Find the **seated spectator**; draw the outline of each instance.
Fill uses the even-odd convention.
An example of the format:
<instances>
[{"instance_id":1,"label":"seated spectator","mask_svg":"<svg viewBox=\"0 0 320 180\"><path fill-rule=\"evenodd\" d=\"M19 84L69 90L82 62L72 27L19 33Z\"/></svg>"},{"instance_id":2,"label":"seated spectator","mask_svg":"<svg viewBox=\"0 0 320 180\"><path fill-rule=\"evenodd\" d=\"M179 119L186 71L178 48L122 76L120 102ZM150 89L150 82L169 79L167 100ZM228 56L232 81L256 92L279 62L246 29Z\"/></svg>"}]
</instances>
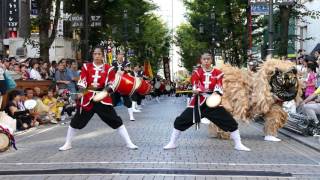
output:
<instances>
[{"instance_id":1,"label":"seated spectator","mask_svg":"<svg viewBox=\"0 0 320 180\"><path fill-rule=\"evenodd\" d=\"M34 96L35 98L39 98L42 99L44 95L41 91L42 90L38 87L34 87Z\"/></svg>"},{"instance_id":2,"label":"seated spectator","mask_svg":"<svg viewBox=\"0 0 320 180\"><path fill-rule=\"evenodd\" d=\"M42 102L42 99L36 96L34 96L34 90L30 88L26 88L28 89L25 89L26 97L26 99L32 99L36 100L37 104L35 108L34 109L34 113L33 115L37 117L37 119L40 123L41 124L50 123L48 122L55 124L57 123L53 117L54 114L52 113L50 113L50 111L49 107Z\"/></svg>"},{"instance_id":3,"label":"seated spectator","mask_svg":"<svg viewBox=\"0 0 320 180\"><path fill-rule=\"evenodd\" d=\"M46 80L50 79L49 74L49 67L47 62L45 62L41 64L40 69L40 74L43 80L44 79Z\"/></svg>"},{"instance_id":4,"label":"seated spectator","mask_svg":"<svg viewBox=\"0 0 320 180\"><path fill-rule=\"evenodd\" d=\"M55 78L55 74L57 66L57 65L56 61L52 61L51 65L49 69L49 73L50 79L54 79Z\"/></svg>"},{"instance_id":5,"label":"seated spectator","mask_svg":"<svg viewBox=\"0 0 320 180\"><path fill-rule=\"evenodd\" d=\"M21 94L19 91L15 90L14 90L9 93L9 100L6 107L6 111L8 115L17 120L17 128L18 130L22 130L30 128L32 123L32 117L28 110L25 110L19 109L19 103L21 100Z\"/></svg>"},{"instance_id":6,"label":"seated spectator","mask_svg":"<svg viewBox=\"0 0 320 180\"><path fill-rule=\"evenodd\" d=\"M70 67L68 70L69 76L70 76L72 81L71 82L68 86L68 87L72 94L71 96L73 99L74 101L76 98L75 94L76 92L76 87L77 87L76 85L79 79L80 75L79 71L78 70L78 66L76 61L72 59Z\"/></svg>"},{"instance_id":7,"label":"seated spectator","mask_svg":"<svg viewBox=\"0 0 320 180\"><path fill-rule=\"evenodd\" d=\"M60 102L58 105L57 99L54 96L54 91L51 89L49 89L46 96L43 99L43 103L49 107L50 112L54 113L54 115L56 119L56 121L61 121L61 115L63 104L61 106Z\"/></svg>"},{"instance_id":8,"label":"seated spectator","mask_svg":"<svg viewBox=\"0 0 320 180\"><path fill-rule=\"evenodd\" d=\"M72 84L72 78L68 72L64 64L65 62L61 60L58 64L58 69L55 74L55 79L58 86L58 89L63 91L63 90L67 89L72 92L75 88L75 86L76 85Z\"/></svg>"},{"instance_id":9,"label":"seated spectator","mask_svg":"<svg viewBox=\"0 0 320 180\"><path fill-rule=\"evenodd\" d=\"M307 78L305 82L305 88L306 86L305 93L305 97L307 97L313 94L315 90L316 86L317 77L316 70L316 66L312 63L308 63L307 66Z\"/></svg>"},{"instance_id":10,"label":"seated spectator","mask_svg":"<svg viewBox=\"0 0 320 180\"><path fill-rule=\"evenodd\" d=\"M304 114L313 119L316 124L320 123L317 117L320 113L320 99L319 94L320 96L320 86L315 92L304 100L301 104L303 108L302 109Z\"/></svg>"},{"instance_id":11,"label":"seated spectator","mask_svg":"<svg viewBox=\"0 0 320 180\"><path fill-rule=\"evenodd\" d=\"M76 108L76 104L72 98L70 96L70 91L66 90L65 90L60 93L58 98L58 102L62 104L63 108L62 114L64 114L65 111L68 115L70 117L72 116L72 112L74 112Z\"/></svg>"},{"instance_id":12,"label":"seated spectator","mask_svg":"<svg viewBox=\"0 0 320 180\"><path fill-rule=\"evenodd\" d=\"M38 70L39 66L39 63L36 61L32 61L30 65L31 65L30 78L36 80L43 80Z\"/></svg>"},{"instance_id":13,"label":"seated spectator","mask_svg":"<svg viewBox=\"0 0 320 180\"><path fill-rule=\"evenodd\" d=\"M27 66L25 64L21 64L20 67L21 74L21 78L22 80L26 80L30 79L30 75L28 71Z\"/></svg>"}]
</instances>

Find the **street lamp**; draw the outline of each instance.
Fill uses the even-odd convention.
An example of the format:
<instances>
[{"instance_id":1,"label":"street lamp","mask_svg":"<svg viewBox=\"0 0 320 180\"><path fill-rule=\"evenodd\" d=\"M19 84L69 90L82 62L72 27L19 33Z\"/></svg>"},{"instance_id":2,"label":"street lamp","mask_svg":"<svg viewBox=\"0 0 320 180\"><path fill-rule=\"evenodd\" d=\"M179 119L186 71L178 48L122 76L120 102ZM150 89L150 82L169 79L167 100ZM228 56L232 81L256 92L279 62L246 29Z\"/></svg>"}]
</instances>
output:
<instances>
[{"instance_id":1,"label":"street lamp","mask_svg":"<svg viewBox=\"0 0 320 180\"><path fill-rule=\"evenodd\" d=\"M211 49L212 47L211 51L213 59L215 59L215 48L214 50L216 43L218 48L221 45L217 44L217 43L215 39L215 21L216 17L215 16L215 12L214 7L212 7L210 15L211 23L212 21L211 32L212 37L211 42Z\"/></svg>"},{"instance_id":2,"label":"street lamp","mask_svg":"<svg viewBox=\"0 0 320 180\"><path fill-rule=\"evenodd\" d=\"M125 58L127 58L127 49L128 35L127 28L128 24L127 20L128 18L128 14L127 10L124 10L123 12L124 26L124 39L125 43L124 41L125 49Z\"/></svg>"},{"instance_id":3,"label":"street lamp","mask_svg":"<svg viewBox=\"0 0 320 180\"><path fill-rule=\"evenodd\" d=\"M85 49L84 47L85 53L85 59L88 60L89 60L89 45L88 47L89 41L88 42L89 36L89 13L88 4L88 0L85 0L85 15L84 13L85 19L84 27L85 35L84 45Z\"/></svg>"},{"instance_id":4,"label":"street lamp","mask_svg":"<svg viewBox=\"0 0 320 180\"><path fill-rule=\"evenodd\" d=\"M140 33L140 26L141 25L137 24L135 26L135 33L138 34Z\"/></svg>"},{"instance_id":5,"label":"street lamp","mask_svg":"<svg viewBox=\"0 0 320 180\"><path fill-rule=\"evenodd\" d=\"M204 28L202 23L200 23L199 28L199 33L202 34L204 33Z\"/></svg>"}]
</instances>

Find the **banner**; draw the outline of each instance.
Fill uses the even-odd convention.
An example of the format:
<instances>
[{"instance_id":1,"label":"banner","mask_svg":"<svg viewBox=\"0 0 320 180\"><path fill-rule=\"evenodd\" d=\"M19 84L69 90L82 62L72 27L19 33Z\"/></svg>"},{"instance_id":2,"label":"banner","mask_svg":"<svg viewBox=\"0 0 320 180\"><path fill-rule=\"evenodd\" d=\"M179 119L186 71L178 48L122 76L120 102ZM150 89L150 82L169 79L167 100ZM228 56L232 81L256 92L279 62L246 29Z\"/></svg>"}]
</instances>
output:
<instances>
[{"instance_id":1,"label":"banner","mask_svg":"<svg viewBox=\"0 0 320 180\"><path fill-rule=\"evenodd\" d=\"M145 60L144 65L144 74L147 76L152 79L153 78L153 74L151 65L149 60Z\"/></svg>"},{"instance_id":2,"label":"banner","mask_svg":"<svg viewBox=\"0 0 320 180\"><path fill-rule=\"evenodd\" d=\"M170 67L169 63L170 59L168 57L164 57L163 60L163 66L165 79L171 81L170 71Z\"/></svg>"},{"instance_id":3,"label":"banner","mask_svg":"<svg viewBox=\"0 0 320 180\"><path fill-rule=\"evenodd\" d=\"M19 2L16 0L8 0L7 3L7 13L8 17L7 22L7 26L9 29L9 31L17 31L19 20Z\"/></svg>"}]
</instances>

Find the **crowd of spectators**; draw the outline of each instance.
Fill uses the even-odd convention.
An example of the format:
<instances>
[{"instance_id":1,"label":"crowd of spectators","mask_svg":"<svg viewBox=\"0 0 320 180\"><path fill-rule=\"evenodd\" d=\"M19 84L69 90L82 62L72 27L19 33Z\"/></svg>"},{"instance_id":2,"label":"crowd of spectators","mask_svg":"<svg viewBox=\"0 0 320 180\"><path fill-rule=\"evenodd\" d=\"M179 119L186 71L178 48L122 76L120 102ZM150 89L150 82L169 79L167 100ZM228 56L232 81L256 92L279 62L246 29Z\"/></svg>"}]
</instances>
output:
<instances>
[{"instance_id":1,"label":"crowd of spectators","mask_svg":"<svg viewBox=\"0 0 320 180\"><path fill-rule=\"evenodd\" d=\"M78 81L79 75L78 64L76 60L62 59L58 62L54 61L50 63L41 59L29 58L18 62L15 58L11 58L7 59L0 59L0 97L7 93L7 103L1 108L1 98L0 101L0 109L4 109L8 115L15 119L16 119L16 130L23 130L43 124L51 123L55 124L64 119L73 115L75 110L75 94L77 90L76 82ZM47 89L40 89L35 83L33 88L17 89L9 91L5 86L5 73L15 80L22 80L26 81L31 80L35 80L39 81L44 80L50 80L51 84ZM36 100L36 106L31 110L26 109L23 102L30 99Z\"/></svg>"}]
</instances>

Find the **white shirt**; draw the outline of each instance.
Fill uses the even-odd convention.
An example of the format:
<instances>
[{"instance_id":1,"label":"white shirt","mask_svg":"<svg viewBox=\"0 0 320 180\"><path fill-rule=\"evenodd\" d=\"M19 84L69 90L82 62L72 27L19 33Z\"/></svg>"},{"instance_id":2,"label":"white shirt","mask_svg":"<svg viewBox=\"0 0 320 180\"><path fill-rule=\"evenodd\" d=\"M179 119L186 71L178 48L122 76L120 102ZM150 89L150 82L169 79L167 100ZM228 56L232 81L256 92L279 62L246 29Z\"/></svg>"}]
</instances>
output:
<instances>
[{"instance_id":1,"label":"white shirt","mask_svg":"<svg viewBox=\"0 0 320 180\"><path fill-rule=\"evenodd\" d=\"M1 67L0 68L0 80L6 80L4 78L4 74L5 70Z\"/></svg>"},{"instance_id":2,"label":"white shirt","mask_svg":"<svg viewBox=\"0 0 320 180\"><path fill-rule=\"evenodd\" d=\"M40 74L37 70L33 69L30 71L30 78L36 80L43 80Z\"/></svg>"}]
</instances>

